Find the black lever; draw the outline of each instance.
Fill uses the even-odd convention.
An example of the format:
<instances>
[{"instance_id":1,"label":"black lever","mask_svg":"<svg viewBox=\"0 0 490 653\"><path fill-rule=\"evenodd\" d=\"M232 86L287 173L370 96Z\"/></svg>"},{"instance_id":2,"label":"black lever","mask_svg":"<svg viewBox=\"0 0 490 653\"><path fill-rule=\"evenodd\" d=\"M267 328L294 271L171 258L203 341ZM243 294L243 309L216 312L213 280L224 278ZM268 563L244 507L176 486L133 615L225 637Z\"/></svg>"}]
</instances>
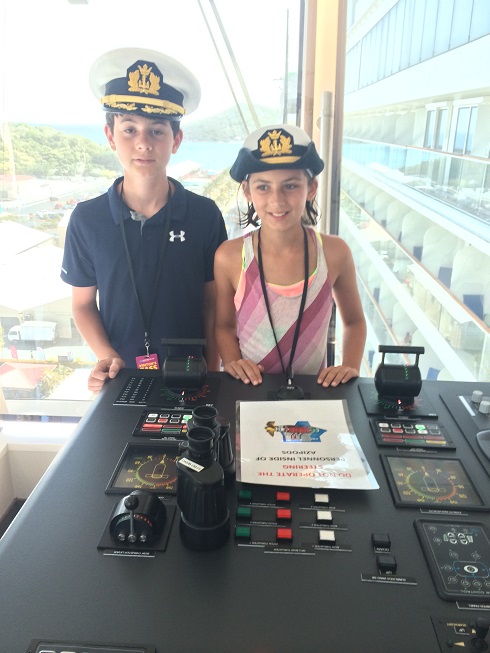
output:
<instances>
[{"instance_id":1,"label":"black lever","mask_svg":"<svg viewBox=\"0 0 490 653\"><path fill-rule=\"evenodd\" d=\"M488 632L490 628L490 620L484 617L478 617L475 622L475 631L476 637L472 639L472 647L477 651L485 651L488 649L488 645L485 640L487 636Z\"/></svg>"},{"instance_id":2,"label":"black lever","mask_svg":"<svg viewBox=\"0 0 490 653\"><path fill-rule=\"evenodd\" d=\"M124 503L125 507L129 510L130 520L130 531L127 538L130 543L134 543L137 538L134 527L134 511L139 505L139 500L137 496L133 495L129 495L129 496L125 498Z\"/></svg>"}]
</instances>

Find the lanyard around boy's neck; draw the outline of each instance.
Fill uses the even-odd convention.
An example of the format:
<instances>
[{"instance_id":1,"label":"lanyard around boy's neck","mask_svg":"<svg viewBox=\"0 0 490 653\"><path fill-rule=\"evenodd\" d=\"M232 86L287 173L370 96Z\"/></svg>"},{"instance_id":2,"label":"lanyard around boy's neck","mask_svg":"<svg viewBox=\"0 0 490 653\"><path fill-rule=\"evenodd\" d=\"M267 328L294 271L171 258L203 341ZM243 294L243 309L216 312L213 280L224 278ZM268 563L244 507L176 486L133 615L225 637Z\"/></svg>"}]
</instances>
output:
<instances>
[{"instance_id":1,"label":"lanyard around boy's neck","mask_svg":"<svg viewBox=\"0 0 490 653\"><path fill-rule=\"evenodd\" d=\"M123 182L121 183L120 202L120 227L126 255L127 264L134 292L140 311L144 327L144 345L146 349L147 356L149 355L150 339L150 330L151 322L157 298L157 292L158 286L162 272L165 253L168 241L167 233L171 217L170 202L172 195L172 191L170 181L168 188L167 202L164 208L166 213L164 223L162 245L156 274L154 284L154 290L152 294L152 301L148 315L145 315L135 281L134 270L127 242L124 225L123 202Z\"/></svg>"},{"instance_id":2,"label":"lanyard around boy's neck","mask_svg":"<svg viewBox=\"0 0 490 653\"><path fill-rule=\"evenodd\" d=\"M292 385L293 375L293 363L295 352L299 337L300 327L304 311L306 301L308 284L308 268L309 256L307 232L304 226L302 225L304 240L304 279L302 295L298 317L296 324L289 361L287 369L285 368L282 355L277 338L273 323L264 275L261 247L260 241L261 233L261 229L258 230L258 240L257 247L259 274L263 294L269 320L282 369L287 379L288 386Z\"/></svg>"}]
</instances>

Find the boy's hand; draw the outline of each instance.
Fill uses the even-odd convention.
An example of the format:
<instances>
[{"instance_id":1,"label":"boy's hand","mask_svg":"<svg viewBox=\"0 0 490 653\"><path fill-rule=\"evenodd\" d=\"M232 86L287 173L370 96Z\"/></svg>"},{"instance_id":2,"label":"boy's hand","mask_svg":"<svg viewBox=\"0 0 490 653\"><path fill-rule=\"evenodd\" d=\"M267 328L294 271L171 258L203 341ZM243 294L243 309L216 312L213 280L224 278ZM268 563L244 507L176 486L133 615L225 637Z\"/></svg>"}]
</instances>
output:
<instances>
[{"instance_id":1,"label":"boy's hand","mask_svg":"<svg viewBox=\"0 0 490 653\"><path fill-rule=\"evenodd\" d=\"M107 379L111 379L115 377L121 369L125 367L124 361L118 357L110 357L98 361L90 373L88 381L88 389L95 394L99 393Z\"/></svg>"},{"instance_id":2,"label":"boy's hand","mask_svg":"<svg viewBox=\"0 0 490 653\"><path fill-rule=\"evenodd\" d=\"M238 360L229 362L224 365L224 371L231 375L234 378L240 380L246 384L252 383L253 386L260 384L262 380L261 372L263 371L263 366L256 364L250 360L240 359Z\"/></svg>"},{"instance_id":3,"label":"boy's hand","mask_svg":"<svg viewBox=\"0 0 490 653\"><path fill-rule=\"evenodd\" d=\"M339 366L329 366L321 371L318 377L318 383L324 387L332 386L334 387L340 384L344 384L353 378L357 378L359 375L359 370L344 365Z\"/></svg>"}]
</instances>

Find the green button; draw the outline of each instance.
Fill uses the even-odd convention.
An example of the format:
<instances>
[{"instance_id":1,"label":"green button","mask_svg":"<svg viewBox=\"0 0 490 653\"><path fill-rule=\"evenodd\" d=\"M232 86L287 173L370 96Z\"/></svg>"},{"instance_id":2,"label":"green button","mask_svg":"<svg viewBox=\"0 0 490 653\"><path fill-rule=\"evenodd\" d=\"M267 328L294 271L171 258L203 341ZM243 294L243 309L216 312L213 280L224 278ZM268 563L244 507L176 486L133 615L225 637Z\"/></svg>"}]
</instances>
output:
<instances>
[{"instance_id":1,"label":"green button","mask_svg":"<svg viewBox=\"0 0 490 653\"><path fill-rule=\"evenodd\" d=\"M248 501L252 500L252 490L248 489L241 489L238 494L238 498L241 500L248 500Z\"/></svg>"},{"instance_id":2,"label":"green button","mask_svg":"<svg viewBox=\"0 0 490 653\"><path fill-rule=\"evenodd\" d=\"M250 539L251 537L251 527L249 526L236 526L235 533L235 538L240 539Z\"/></svg>"},{"instance_id":3,"label":"green button","mask_svg":"<svg viewBox=\"0 0 490 653\"><path fill-rule=\"evenodd\" d=\"M237 509L237 518L246 519L250 519L251 517L251 512L252 512L250 507L239 506Z\"/></svg>"}]
</instances>

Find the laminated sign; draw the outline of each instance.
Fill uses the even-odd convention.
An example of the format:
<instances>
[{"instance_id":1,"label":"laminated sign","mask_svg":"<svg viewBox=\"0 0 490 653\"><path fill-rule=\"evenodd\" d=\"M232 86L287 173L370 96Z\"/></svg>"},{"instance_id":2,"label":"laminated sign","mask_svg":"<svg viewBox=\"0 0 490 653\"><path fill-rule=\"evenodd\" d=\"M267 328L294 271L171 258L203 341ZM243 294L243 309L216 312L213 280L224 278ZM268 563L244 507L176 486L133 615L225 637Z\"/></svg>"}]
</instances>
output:
<instances>
[{"instance_id":1,"label":"laminated sign","mask_svg":"<svg viewBox=\"0 0 490 653\"><path fill-rule=\"evenodd\" d=\"M323 400L319 401L289 401L237 402L237 480L248 483L325 488L371 490L379 487L350 424L346 402L341 400Z\"/></svg>"}]
</instances>

